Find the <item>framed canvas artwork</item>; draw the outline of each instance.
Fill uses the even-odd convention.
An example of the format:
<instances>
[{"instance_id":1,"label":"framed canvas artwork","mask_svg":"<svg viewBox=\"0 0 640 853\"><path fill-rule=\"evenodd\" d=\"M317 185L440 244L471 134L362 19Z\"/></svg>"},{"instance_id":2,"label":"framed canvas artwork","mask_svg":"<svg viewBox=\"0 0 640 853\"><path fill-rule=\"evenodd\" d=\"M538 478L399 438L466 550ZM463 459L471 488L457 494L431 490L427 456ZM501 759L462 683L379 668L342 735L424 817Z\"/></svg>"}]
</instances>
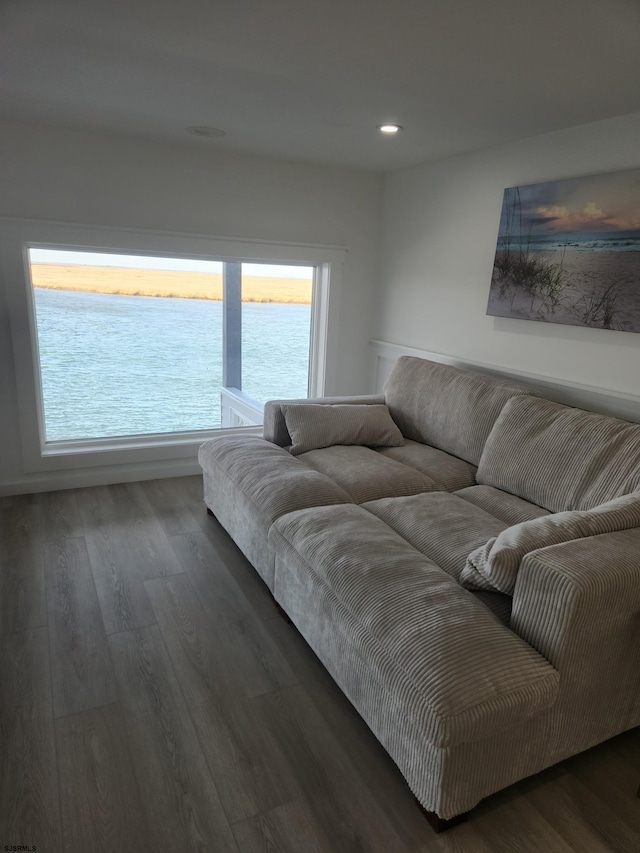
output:
<instances>
[{"instance_id":1,"label":"framed canvas artwork","mask_svg":"<svg viewBox=\"0 0 640 853\"><path fill-rule=\"evenodd\" d=\"M640 174L639 170L628 171L507 188L504 193L487 313L496 316L640 333Z\"/></svg>"}]
</instances>

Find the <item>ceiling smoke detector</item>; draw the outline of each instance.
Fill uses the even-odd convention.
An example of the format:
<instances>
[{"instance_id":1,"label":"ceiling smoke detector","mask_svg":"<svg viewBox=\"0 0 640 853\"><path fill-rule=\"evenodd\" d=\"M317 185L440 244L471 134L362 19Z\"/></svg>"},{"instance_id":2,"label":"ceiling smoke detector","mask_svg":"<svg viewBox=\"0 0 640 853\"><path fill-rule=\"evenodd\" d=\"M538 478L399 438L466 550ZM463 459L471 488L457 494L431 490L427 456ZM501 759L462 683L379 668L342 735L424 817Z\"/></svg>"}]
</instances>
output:
<instances>
[{"instance_id":1,"label":"ceiling smoke detector","mask_svg":"<svg viewBox=\"0 0 640 853\"><path fill-rule=\"evenodd\" d=\"M192 126L187 128L186 127L186 132L192 135L211 138L218 138L223 137L227 134L222 130L217 128L206 126Z\"/></svg>"}]
</instances>

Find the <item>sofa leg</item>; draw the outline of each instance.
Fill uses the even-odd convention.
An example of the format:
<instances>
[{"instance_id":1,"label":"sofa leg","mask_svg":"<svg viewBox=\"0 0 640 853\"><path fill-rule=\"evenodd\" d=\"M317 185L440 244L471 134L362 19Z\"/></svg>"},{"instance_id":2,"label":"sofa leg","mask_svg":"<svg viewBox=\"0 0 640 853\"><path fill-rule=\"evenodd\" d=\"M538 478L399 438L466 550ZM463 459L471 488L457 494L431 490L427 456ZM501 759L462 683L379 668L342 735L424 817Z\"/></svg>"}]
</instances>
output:
<instances>
[{"instance_id":1,"label":"sofa leg","mask_svg":"<svg viewBox=\"0 0 640 853\"><path fill-rule=\"evenodd\" d=\"M468 819L469 812L466 812L449 819L440 818L437 814L426 810L419 801L415 798L418 805L428 822L437 834L443 832L453 827L464 822Z\"/></svg>"}]
</instances>

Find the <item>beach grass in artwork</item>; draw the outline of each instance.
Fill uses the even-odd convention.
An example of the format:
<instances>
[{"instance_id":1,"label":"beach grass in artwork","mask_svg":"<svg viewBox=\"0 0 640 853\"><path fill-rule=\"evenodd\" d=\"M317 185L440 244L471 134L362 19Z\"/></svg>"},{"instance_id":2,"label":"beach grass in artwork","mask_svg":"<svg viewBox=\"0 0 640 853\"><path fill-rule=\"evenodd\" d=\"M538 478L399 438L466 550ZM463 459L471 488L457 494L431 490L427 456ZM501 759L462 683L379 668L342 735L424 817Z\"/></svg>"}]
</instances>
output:
<instances>
[{"instance_id":1,"label":"beach grass in artwork","mask_svg":"<svg viewBox=\"0 0 640 853\"><path fill-rule=\"evenodd\" d=\"M496 316L625 331L640 332L640 170L507 188L504 194L487 314Z\"/></svg>"}]
</instances>

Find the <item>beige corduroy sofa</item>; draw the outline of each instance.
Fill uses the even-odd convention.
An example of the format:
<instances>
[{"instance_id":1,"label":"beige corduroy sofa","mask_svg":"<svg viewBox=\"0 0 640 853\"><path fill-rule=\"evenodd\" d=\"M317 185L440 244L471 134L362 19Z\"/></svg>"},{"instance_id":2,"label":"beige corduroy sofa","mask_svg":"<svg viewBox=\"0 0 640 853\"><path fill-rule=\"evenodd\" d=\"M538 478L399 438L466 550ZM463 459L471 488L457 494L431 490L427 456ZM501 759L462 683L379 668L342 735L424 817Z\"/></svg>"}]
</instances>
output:
<instances>
[{"instance_id":1,"label":"beige corduroy sofa","mask_svg":"<svg viewBox=\"0 0 640 853\"><path fill-rule=\"evenodd\" d=\"M640 723L640 425L546 401L528 386L407 356L398 360L381 396L267 403L263 436L221 436L205 443L200 450L206 504L262 576L275 597L397 764L422 807L446 821L468 811L485 796ZM322 445L333 436L347 443Z\"/></svg>"}]
</instances>

